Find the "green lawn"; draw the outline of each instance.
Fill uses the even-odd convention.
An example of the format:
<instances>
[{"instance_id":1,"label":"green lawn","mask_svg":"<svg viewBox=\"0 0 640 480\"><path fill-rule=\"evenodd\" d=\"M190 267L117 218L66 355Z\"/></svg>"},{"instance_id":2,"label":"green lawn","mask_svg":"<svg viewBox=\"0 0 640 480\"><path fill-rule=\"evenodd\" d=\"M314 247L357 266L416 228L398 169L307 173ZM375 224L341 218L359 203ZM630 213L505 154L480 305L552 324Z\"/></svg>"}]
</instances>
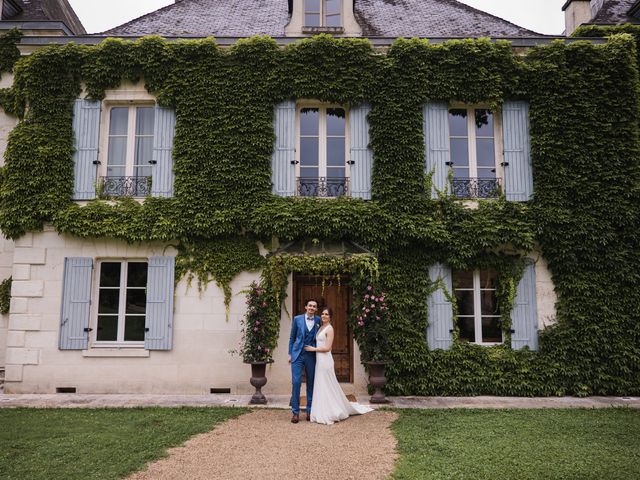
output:
<instances>
[{"instance_id":1,"label":"green lawn","mask_svg":"<svg viewBox=\"0 0 640 480\"><path fill-rule=\"evenodd\" d=\"M393 429L398 439L400 456L392 479L419 479L528 480L532 479L549 480L563 479L590 480L640 479L640 410L617 409L516 410L399 410L400 417L394 424Z\"/></svg>"},{"instance_id":2,"label":"green lawn","mask_svg":"<svg viewBox=\"0 0 640 480\"><path fill-rule=\"evenodd\" d=\"M172 409L150 408L130 409L0 409L0 478L25 480L82 479L116 479L142 468L147 462L164 456L167 448L180 444L193 435L211 430L213 426L248 411L241 408L182 408Z\"/></svg>"}]
</instances>

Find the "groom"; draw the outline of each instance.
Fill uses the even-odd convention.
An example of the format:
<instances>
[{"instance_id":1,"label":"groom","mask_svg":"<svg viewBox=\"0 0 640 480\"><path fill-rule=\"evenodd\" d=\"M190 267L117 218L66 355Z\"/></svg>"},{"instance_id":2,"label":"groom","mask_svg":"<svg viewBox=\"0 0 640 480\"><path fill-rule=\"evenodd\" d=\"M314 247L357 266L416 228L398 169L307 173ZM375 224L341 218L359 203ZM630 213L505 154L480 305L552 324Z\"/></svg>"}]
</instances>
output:
<instances>
[{"instance_id":1,"label":"groom","mask_svg":"<svg viewBox=\"0 0 640 480\"><path fill-rule=\"evenodd\" d=\"M308 299L305 306L306 313L294 317L292 324L288 350L292 376L292 396L291 400L292 412L291 423L298 423L300 411L300 392L302 380L302 372L304 367L306 374L307 401L306 408L306 421L310 420L316 360L316 353L303 350L306 345L316 346L315 336L320 325L320 318L315 315L318 307L316 299Z\"/></svg>"}]
</instances>

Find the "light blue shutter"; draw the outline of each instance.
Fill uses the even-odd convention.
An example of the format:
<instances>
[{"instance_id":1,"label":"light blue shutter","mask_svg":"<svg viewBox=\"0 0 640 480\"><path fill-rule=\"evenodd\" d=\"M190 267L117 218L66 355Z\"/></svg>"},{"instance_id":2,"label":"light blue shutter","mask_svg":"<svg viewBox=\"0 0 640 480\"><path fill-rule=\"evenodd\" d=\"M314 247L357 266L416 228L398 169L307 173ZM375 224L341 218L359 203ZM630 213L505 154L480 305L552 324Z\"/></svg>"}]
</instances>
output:
<instances>
[{"instance_id":1,"label":"light blue shutter","mask_svg":"<svg viewBox=\"0 0 640 480\"><path fill-rule=\"evenodd\" d=\"M437 198L437 191L444 192L447 188L450 158L450 146L448 112L448 107L446 103L440 102L429 102L424 106L423 117L423 132L425 140L425 173L433 172L432 179L432 189L431 198Z\"/></svg>"},{"instance_id":2,"label":"light blue shutter","mask_svg":"<svg viewBox=\"0 0 640 480\"><path fill-rule=\"evenodd\" d=\"M74 114L73 123L75 152L73 156L74 166L74 190L73 199L78 200L85 200L94 199L96 195L96 183L97 177L101 102L82 99L76 99L74 106Z\"/></svg>"},{"instance_id":3,"label":"light blue shutter","mask_svg":"<svg viewBox=\"0 0 640 480\"><path fill-rule=\"evenodd\" d=\"M88 348L91 291L91 287L93 263L92 258L78 257L66 257L64 263L63 284L61 314L61 323L59 339L59 350L82 350Z\"/></svg>"},{"instance_id":4,"label":"light blue shutter","mask_svg":"<svg viewBox=\"0 0 640 480\"><path fill-rule=\"evenodd\" d=\"M441 349L449 349L452 344L453 316L452 304L447 298L442 288L439 288L428 297L429 323L427 329L427 342L430 350ZM451 269L444 265L440 264L434 264L429 269L429 276L432 284L441 278L449 294L453 295Z\"/></svg>"},{"instance_id":5,"label":"light blue shutter","mask_svg":"<svg viewBox=\"0 0 640 480\"><path fill-rule=\"evenodd\" d=\"M528 201L533 193L533 184L530 145L529 118L529 106L527 102L521 101L504 102L502 116L504 151L504 174L505 178L504 187L507 200L516 201Z\"/></svg>"},{"instance_id":6,"label":"light blue shutter","mask_svg":"<svg viewBox=\"0 0 640 480\"><path fill-rule=\"evenodd\" d=\"M176 119L175 113L173 109L161 107L156 105L155 109L154 132L153 160L155 163L152 167L152 181L151 194L155 197L172 197L174 180L172 152L175 133Z\"/></svg>"},{"instance_id":7,"label":"light blue shutter","mask_svg":"<svg viewBox=\"0 0 640 480\"><path fill-rule=\"evenodd\" d=\"M172 346L173 314L175 257L150 257L148 267L147 301L146 305L145 348L149 350L170 350Z\"/></svg>"},{"instance_id":8,"label":"light blue shutter","mask_svg":"<svg viewBox=\"0 0 640 480\"><path fill-rule=\"evenodd\" d=\"M517 287L516 296L513 309L511 314L512 322L512 349L518 349L527 346L532 350L538 350L538 324L536 300L535 264L528 263L525 268L523 276Z\"/></svg>"},{"instance_id":9,"label":"light blue shutter","mask_svg":"<svg viewBox=\"0 0 640 480\"><path fill-rule=\"evenodd\" d=\"M295 175L295 101L290 100L281 103L276 106L274 118L275 144L272 159L272 182L273 186L272 193L282 196L293 196L295 191L295 186L296 182Z\"/></svg>"},{"instance_id":10,"label":"light blue shutter","mask_svg":"<svg viewBox=\"0 0 640 480\"><path fill-rule=\"evenodd\" d=\"M369 146L370 141L369 128L367 117L370 111L370 105L364 104L359 106L352 108L350 112L351 158L351 197L360 198L367 200L371 200L371 182L373 162L373 153Z\"/></svg>"}]
</instances>

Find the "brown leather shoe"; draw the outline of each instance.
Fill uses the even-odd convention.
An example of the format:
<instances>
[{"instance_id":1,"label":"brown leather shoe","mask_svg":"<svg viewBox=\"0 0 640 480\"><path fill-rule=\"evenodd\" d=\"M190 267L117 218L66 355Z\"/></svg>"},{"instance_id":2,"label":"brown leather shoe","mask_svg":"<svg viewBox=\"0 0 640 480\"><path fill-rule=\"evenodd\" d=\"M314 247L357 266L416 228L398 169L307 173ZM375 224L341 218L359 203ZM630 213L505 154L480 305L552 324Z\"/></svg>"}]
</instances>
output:
<instances>
[{"instance_id":1,"label":"brown leather shoe","mask_svg":"<svg viewBox=\"0 0 640 480\"><path fill-rule=\"evenodd\" d=\"M299 422L299 415L295 414L293 414L290 422L295 424Z\"/></svg>"},{"instance_id":2,"label":"brown leather shoe","mask_svg":"<svg viewBox=\"0 0 640 480\"><path fill-rule=\"evenodd\" d=\"M306 421L310 421L310 413L307 413L306 416Z\"/></svg>"}]
</instances>

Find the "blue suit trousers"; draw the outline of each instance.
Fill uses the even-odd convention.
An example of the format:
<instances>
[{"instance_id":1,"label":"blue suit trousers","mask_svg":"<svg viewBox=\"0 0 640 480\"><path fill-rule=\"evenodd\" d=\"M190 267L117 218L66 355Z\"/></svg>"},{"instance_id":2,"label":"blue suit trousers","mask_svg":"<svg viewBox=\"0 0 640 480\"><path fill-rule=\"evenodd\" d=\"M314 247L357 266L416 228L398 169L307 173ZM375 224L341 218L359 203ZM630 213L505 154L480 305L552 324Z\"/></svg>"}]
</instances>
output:
<instances>
[{"instance_id":1,"label":"blue suit trousers","mask_svg":"<svg viewBox=\"0 0 640 480\"><path fill-rule=\"evenodd\" d=\"M300 411L300 392L302 381L302 372L304 367L306 375L306 388L307 394L306 411L309 415L311 410L316 360L316 356L315 352L302 351L296 360L291 362L292 382L292 392L291 405L293 414L299 415Z\"/></svg>"}]
</instances>

